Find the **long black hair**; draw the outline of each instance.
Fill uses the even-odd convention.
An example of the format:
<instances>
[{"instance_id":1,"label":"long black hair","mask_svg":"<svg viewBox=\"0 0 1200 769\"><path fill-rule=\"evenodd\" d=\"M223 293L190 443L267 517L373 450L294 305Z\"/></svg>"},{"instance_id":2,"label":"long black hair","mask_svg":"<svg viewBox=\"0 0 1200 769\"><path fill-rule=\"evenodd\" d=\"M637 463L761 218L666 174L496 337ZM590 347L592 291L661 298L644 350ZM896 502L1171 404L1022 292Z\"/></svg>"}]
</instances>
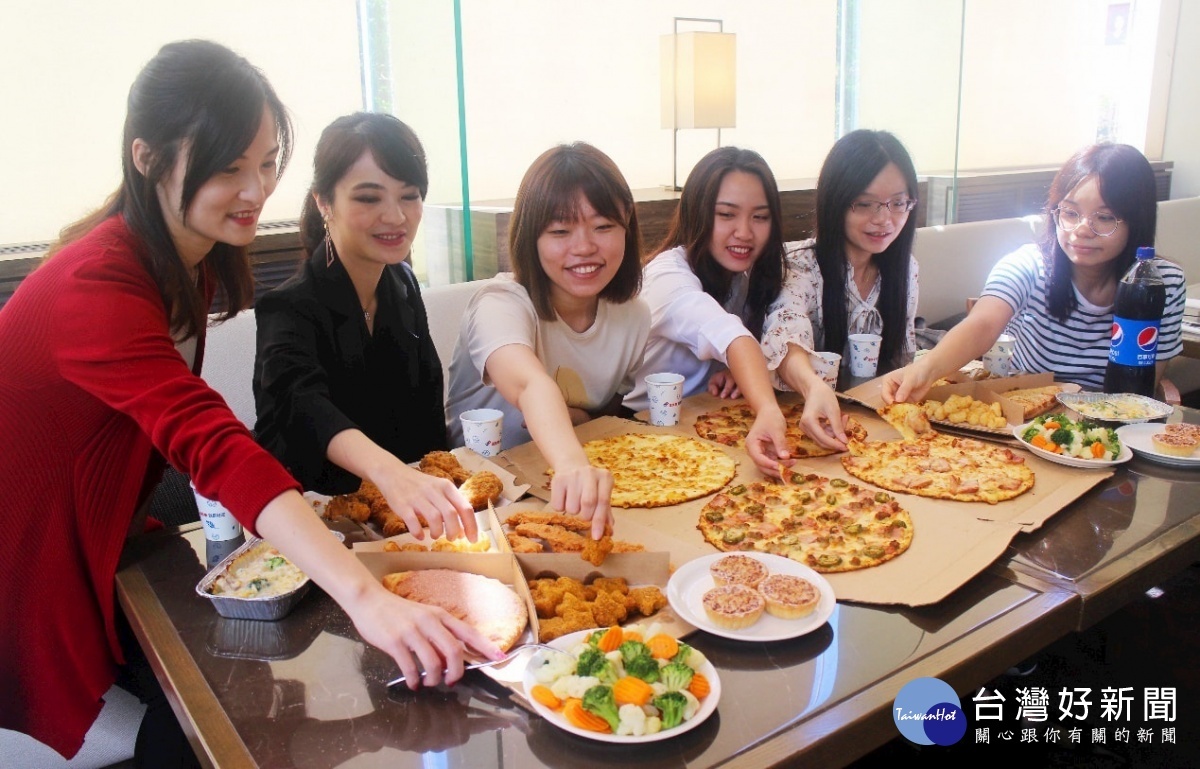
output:
<instances>
[{"instance_id":1,"label":"long black hair","mask_svg":"<svg viewBox=\"0 0 1200 769\"><path fill-rule=\"evenodd\" d=\"M762 156L751 150L728 146L712 150L703 157L688 176L666 238L648 258L680 246L685 248L689 265L700 280L703 290L723 305L729 298L733 275L718 263L711 252L712 235L715 224L717 200L722 182L728 173L739 170L760 179L767 201L770 217L770 234L762 252L750 271L746 306L748 313L745 319L746 327L756 338L760 336L767 309L779 294L783 283L784 267L781 201L775 177Z\"/></svg>"},{"instance_id":2,"label":"long black hair","mask_svg":"<svg viewBox=\"0 0 1200 769\"><path fill-rule=\"evenodd\" d=\"M1059 243L1057 222L1053 212L1065 197L1089 177L1095 176L1104 203L1127 226L1127 238L1124 250L1110 264L1113 274L1119 278L1127 271L1135 260L1137 247L1153 245L1156 231L1157 193L1153 169L1142 153L1131 145L1103 143L1090 146L1078 152L1067 161L1053 180L1047 200L1047 226L1039 245L1048 268L1048 310L1056 319L1065 320L1078 305L1072 283L1072 264Z\"/></svg>"},{"instance_id":3,"label":"long black hair","mask_svg":"<svg viewBox=\"0 0 1200 769\"><path fill-rule=\"evenodd\" d=\"M197 334L206 324L208 307L203 292L196 287L172 240L156 188L170 175L182 150L187 156L179 212L184 219L194 196L210 178L236 161L252 143L260 128L265 108L275 119L279 138L278 174L282 174L290 156L292 131L288 114L263 73L226 47L202 39L165 44L143 69L130 88L123 134L122 183L100 209L64 229L47 259L113 215L121 214L130 230L146 245L141 259L155 279L168 312L172 332L186 337ZM218 242L204 259L205 270L209 272L225 300L225 319L248 307L254 295L247 248ZM144 175L136 166L132 147L136 138L148 144L151 156Z\"/></svg>"},{"instance_id":4,"label":"long black hair","mask_svg":"<svg viewBox=\"0 0 1200 769\"><path fill-rule=\"evenodd\" d=\"M849 330L846 306L846 219L852 205L889 163L895 164L905 179L908 197L917 198L917 178L911 158L899 140L889 132L861 129L849 133L836 142L823 163L817 183L815 255L823 278L823 350L842 354ZM878 309L883 321L880 367L881 373L901 365L906 338L910 263L917 218L911 211L901 231L886 250L871 257L881 276Z\"/></svg>"}]
</instances>

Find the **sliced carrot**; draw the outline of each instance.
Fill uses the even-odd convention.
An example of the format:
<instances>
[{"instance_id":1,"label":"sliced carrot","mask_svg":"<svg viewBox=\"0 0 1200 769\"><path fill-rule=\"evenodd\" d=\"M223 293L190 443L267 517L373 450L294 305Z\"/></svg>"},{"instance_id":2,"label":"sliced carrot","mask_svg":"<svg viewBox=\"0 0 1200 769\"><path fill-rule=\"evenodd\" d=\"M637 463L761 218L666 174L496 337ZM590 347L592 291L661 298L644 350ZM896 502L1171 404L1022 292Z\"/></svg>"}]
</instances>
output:
<instances>
[{"instance_id":1,"label":"sliced carrot","mask_svg":"<svg viewBox=\"0 0 1200 769\"><path fill-rule=\"evenodd\" d=\"M640 642L644 640L642 635L640 632L624 629L623 630L623 641L638 641Z\"/></svg>"},{"instance_id":2,"label":"sliced carrot","mask_svg":"<svg viewBox=\"0 0 1200 769\"><path fill-rule=\"evenodd\" d=\"M1052 431L1059 429L1062 425L1060 423L1051 421L1044 423L1043 427L1047 430Z\"/></svg>"},{"instance_id":3,"label":"sliced carrot","mask_svg":"<svg viewBox=\"0 0 1200 769\"><path fill-rule=\"evenodd\" d=\"M708 680L702 673L695 672L687 688L689 692L699 700L707 696L711 691L711 686Z\"/></svg>"},{"instance_id":4,"label":"sliced carrot","mask_svg":"<svg viewBox=\"0 0 1200 769\"><path fill-rule=\"evenodd\" d=\"M563 705L562 701L558 699L549 688L543 685L536 685L531 688L530 693L534 700L543 705L553 710L557 710Z\"/></svg>"},{"instance_id":5,"label":"sliced carrot","mask_svg":"<svg viewBox=\"0 0 1200 769\"><path fill-rule=\"evenodd\" d=\"M1042 434L1037 434L1031 438L1030 442L1033 446L1044 449L1048 447L1049 442Z\"/></svg>"},{"instance_id":6,"label":"sliced carrot","mask_svg":"<svg viewBox=\"0 0 1200 769\"><path fill-rule=\"evenodd\" d=\"M632 704L640 706L647 704L653 695L653 690L649 684L642 680L635 677L626 676L618 680L613 686L614 699L619 705Z\"/></svg>"},{"instance_id":7,"label":"sliced carrot","mask_svg":"<svg viewBox=\"0 0 1200 769\"><path fill-rule=\"evenodd\" d=\"M652 637L645 642L650 651L652 656L661 659L672 659L678 652L679 648L677 640L665 634L661 633Z\"/></svg>"},{"instance_id":8,"label":"sliced carrot","mask_svg":"<svg viewBox=\"0 0 1200 769\"><path fill-rule=\"evenodd\" d=\"M564 705L562 712L568 723L578 728L596 732L611 733L611 727L605 719L584 709L581 700L577 698L569 698Z\"/></svg>"},{"instance_id":9,"label":"sliced carrot","mask_svg":"<svg viewBox=\"0 0 1200 769\"><path fill-rule=\"evenodd\" d=\"M599 650L606 653L617 650L626 639L623 636L623 632L621 627L614 625L608 629L604 635L600 638L597 645Z\"/></svg>"},{"instance_id":10,"label":"sliced carrot","mask_svg":"<svg viewBox=\"0 0 1200 769\"><path fill-rule=\"evenodd\" d=\"M1101 458L1104 454L1106 450L1102 442L1097 441L1097 442L1091 444L1091 453L1094 458Z\"/></svg>"}]
</instances>

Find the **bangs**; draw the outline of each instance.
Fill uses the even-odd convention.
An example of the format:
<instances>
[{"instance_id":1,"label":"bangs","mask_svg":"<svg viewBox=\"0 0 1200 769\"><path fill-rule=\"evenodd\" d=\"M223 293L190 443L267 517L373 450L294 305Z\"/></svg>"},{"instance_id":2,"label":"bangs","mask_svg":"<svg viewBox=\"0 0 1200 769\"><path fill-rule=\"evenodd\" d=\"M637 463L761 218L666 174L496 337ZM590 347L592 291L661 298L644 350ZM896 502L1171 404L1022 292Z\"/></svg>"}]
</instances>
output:
<instances>
[{"instance_id":1,"label":"bangs","mask_svg":"<svg viewBox=\"0 0 1200 769\"><path fill-rule=\"evenodd\" d=\"M581 194L598 214L628 228L632 201L625 200L625 191L612 185L608 179L580 163L566 163L559 173L551 174L548 179L545 200L553 201L553 205L546 210L546 221L541 224L543 228L552 222L575 222L583 218L580 203Z\"/></svg>"}]
</instances>

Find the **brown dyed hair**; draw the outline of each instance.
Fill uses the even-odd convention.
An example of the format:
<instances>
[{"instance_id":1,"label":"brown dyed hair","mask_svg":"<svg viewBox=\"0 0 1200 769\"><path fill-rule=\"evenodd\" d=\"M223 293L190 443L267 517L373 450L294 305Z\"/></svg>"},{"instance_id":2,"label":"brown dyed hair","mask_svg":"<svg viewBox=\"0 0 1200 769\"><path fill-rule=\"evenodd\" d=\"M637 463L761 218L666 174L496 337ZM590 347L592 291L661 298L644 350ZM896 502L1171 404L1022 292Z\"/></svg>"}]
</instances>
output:
<instances>
[{"instance_id":1,"label":"brown dyed hair","mask_svg":"<svg viewBox=\"0 0 1200 769\"><path fill-rule=\"evenodd\" d=\"M157 188L172 172L180 152L186 147L187 161L182 187L180 212L186 222L187 209L199 190L210 178L236 161L253 142L267 108L276 120L280 148L277 173L283 172L291 153L291 124L285 109L262 72L226 47L209 41L193 40L167 43L141 71L130 89L122 141L122 183L98 210L64 229L46 258L79 239L109 217L120 214L131 231L145 245L140 259L159 287L173 334L192 337L205 327L208 308L203 291L193 283L172 239L158 199ZM218 242L204 259L205 271L212 276L227 306L222 321L249 306L253 298L253 277L249 266L248 249ZM145 176L135 166L132 147L138 137L150 145L151 159Z\"/></svg>"},{"instance_id":2,"label":"brown dyed hair","mask_svg":"<svg viewBox=\"0 0 1200 769\"><path fill-rule=\"evenodd\" d=\"M540 265L537 240L551 223L579 220L578 197L581 192L598 214L622 225L625 230L625 249L622 262L616 274L600 294L600 298L615 303L623 303L636 296L641 287L641 240L636 209L630 188L616 165L606 154L586 143L577 142L554 147L539 156L529 168L519 186L509 229L510 256L516 280L526 289L540 318L552 321L556 316L550 297L552 283Z\"/></svg>"}]
</instances>

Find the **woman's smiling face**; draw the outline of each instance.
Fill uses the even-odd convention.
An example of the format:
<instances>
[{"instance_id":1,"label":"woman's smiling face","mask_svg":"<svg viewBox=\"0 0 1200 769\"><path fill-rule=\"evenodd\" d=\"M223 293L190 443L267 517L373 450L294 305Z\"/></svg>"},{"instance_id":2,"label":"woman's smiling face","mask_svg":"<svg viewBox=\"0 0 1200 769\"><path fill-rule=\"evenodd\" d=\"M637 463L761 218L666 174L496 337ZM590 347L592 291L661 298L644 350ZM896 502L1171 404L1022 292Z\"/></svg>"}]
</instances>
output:
<instances>
[{"instance_id":1,"label":"woman's smiling face","mask_svg":"<svg viewBox=\"0 0 1200 769\"><path fill-rule=\"evenodd\" d=\"M751 269L763 251L771 235L771 213L762 181L755 174L733 169L722 178L714 208L714 224L709 249L716 262L729 272L742 273Z\"/></svg>"}]
</instances>

